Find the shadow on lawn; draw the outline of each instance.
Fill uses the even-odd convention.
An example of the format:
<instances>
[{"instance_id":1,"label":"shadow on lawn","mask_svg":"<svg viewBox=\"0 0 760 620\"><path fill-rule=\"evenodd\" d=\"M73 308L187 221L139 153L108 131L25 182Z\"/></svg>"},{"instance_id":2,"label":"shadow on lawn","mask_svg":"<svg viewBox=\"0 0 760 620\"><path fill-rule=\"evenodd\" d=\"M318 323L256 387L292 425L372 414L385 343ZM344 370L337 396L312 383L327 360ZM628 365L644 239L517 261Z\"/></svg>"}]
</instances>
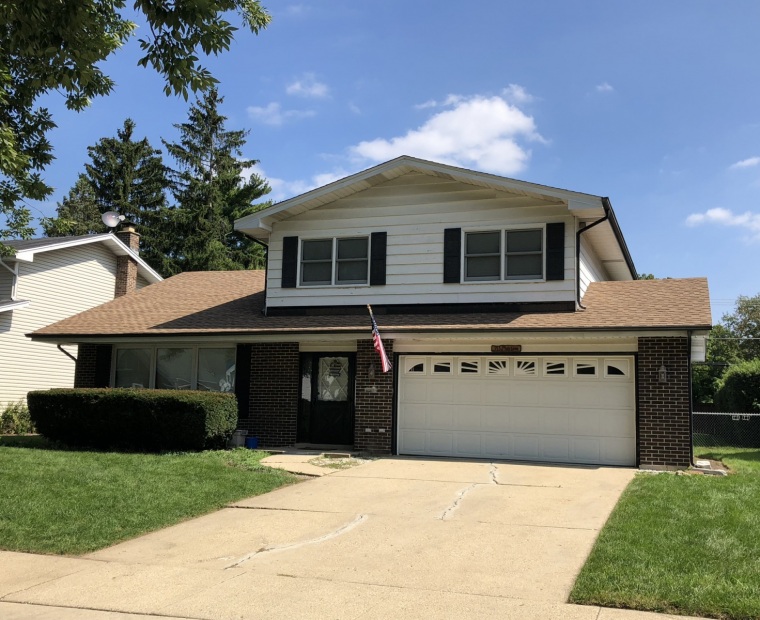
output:
<instances>
[{"instance_id":1,"label":"shadow on lawn","mask_svg":"<svg viewBox=\"0 0 760 620\"><path fill-rule=\"evenodd\" d=\"M743 461L748 463L755 470L760 470L760 449L738 449L706 448L701 450L697 454L695 451L695 458L702 458L724 462L725 459Z\"/></svg>"},{"instance_id":2,"label":"shadow on lawn","mask_svg":"<svg viewBox=\"0 0 760 620\"><path fill-rule=\"evenodd\" d=\"M10 447L27 448L51 450L71 450L67 446L49 440L41 435L0 435L0 447Z\"/></svg>"}]
</instances>

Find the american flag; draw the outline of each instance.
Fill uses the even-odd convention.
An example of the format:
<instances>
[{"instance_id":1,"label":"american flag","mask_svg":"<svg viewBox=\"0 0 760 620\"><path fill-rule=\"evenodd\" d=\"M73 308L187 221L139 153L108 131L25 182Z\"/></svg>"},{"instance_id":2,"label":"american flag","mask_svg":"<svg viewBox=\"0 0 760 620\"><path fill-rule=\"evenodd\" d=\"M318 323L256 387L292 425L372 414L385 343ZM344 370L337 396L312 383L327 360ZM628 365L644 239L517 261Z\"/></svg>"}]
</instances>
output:
<instances>
[{"instance_id":1,"label":"american flag","mask_svg":"<svg viewBox=\"0 0 760 620\"><path fill-rule=\"evenodd\" d=\"M374 347L381 359L382 371L384 373L390 371L392 368L392 364L386 352L375 320L370 306L368 304L368 307L372 325L372 332Z\"/></svg>"}]
</instances>

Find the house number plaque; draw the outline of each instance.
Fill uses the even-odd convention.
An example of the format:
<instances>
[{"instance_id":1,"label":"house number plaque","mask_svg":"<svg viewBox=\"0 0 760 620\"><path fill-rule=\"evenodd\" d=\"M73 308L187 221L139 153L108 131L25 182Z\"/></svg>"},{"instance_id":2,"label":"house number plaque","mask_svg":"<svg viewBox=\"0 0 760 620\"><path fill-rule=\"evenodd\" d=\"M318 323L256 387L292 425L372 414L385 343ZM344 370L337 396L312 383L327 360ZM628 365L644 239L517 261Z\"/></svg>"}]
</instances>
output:
<instances>
[{"instance_id":1,"label":"house number plaque","mask_svg":"<svg viewBox=\"0 0 760 620\"><path fill-rule=\"evenodd\" d=\"M522 349L521 345L491 345L491 352L496 353L520 353Z\"/></svg>"}]
</instances>

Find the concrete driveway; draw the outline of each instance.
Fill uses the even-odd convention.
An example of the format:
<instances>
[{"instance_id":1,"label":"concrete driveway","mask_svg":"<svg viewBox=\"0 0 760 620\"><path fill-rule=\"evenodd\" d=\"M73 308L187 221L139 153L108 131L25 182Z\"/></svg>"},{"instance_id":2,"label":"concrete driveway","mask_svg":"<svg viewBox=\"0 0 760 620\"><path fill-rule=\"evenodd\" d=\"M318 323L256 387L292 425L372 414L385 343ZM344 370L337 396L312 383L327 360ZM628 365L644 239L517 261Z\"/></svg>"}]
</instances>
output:
<instances>
[{"instance_id":1,"label":"concrete driveway","mask_svg":"<svg viewBox=\"0 0 760 620\"><path fill-rule=\"evenodd\" d=\"M270 618L319 618L384 619L389 617L484 618L547 618L612 619L633 613L563 604L599 531L634 472L629 469L579 467L462 461L386 458L237 503L229 508L77 559L0 552L0 615L4 618L65 618L64 608L209 619ZM83 611L69 617L91 618Z\"/></svg>"}]
</instances>

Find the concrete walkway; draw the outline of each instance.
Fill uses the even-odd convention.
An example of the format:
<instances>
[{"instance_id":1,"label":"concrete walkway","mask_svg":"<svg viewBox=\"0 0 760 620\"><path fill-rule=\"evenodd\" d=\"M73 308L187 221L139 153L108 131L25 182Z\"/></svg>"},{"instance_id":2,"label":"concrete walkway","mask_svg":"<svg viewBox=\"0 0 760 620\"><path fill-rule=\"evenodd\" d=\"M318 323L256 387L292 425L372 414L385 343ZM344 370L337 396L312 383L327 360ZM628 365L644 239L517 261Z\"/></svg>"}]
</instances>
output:
<instances>
[{"instance_id":1,"label":"concrete walkway","mask_svg":"<svg viewBox=\"0 0 760 620\"><path fill-rule=\"evenodd\" d=\"M565 604L570 588L607 516L634 470L458 461L389 458L374 461L237 503L225 509L80 558L56 557L0 552L0 618L137 620L147 615L191 619L290 618L375 619L398 618L500 618L606 620L664 617L659 615Z\"/></svg>"}]
</instances>

